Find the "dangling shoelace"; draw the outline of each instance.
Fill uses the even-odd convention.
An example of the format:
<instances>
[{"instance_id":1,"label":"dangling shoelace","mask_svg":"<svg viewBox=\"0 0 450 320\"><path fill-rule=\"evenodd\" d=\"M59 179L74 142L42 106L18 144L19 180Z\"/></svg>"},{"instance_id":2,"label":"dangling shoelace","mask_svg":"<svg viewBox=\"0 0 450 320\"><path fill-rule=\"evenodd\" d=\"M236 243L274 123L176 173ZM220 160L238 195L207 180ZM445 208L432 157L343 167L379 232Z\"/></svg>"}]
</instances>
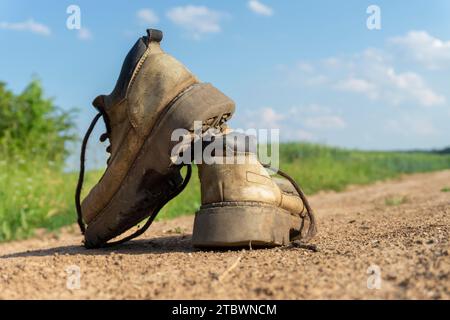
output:
<instances>
[{"instance_id":1,"label":"dangling shoelace","mask_svg":"<svg viewBox=\"0 0 450 320\"><path fill-rule=\"evenodd\" d=\"M83 235L85 234L85 225L83 221L81 209L81 200L80 200L82 188L84 182L85 164L85 156L87 144L90 136L96 124L100 117L102 117L102 113L100 111L93 119L84 136L81 147L80 160L80 169L77 184L75 196L75 202L77 214L77 220L80 230Z\"/></svg>"},{"instance_id":2,"label":"dangling shoelace","mask_svg":"<svg viewBox=\"0 0 450 320\"><path fill-rule=\"evenodd\" d=\"M192 166L189 164L187 164L187 172L185 178L182 183L177 190L168 197L166 201L162 200L158 206L151 215L143 226L136 231L132 234L122 239L113 242L109 242L101 246L103 247L109 247L118 245L124 243L133 239L139 236L145 232L151 225L161 209L163 208L165 204L180 194L185 188L190 180L192 172Z\"/></svg>"},{"instance_id":3,"label":"dangling shoelace","mask_svg":"<svg viewBox=\"0 0 450 320\"><path fill-rule=\"evenodd\" d=\"M295 180L287 174L279 169L272 168L270 165L263 164L264 167L272 171L286 179L291 183L299 195L301 199L305 206L310 222L307 233L303 238L300 233L298 240L302 240L306 242L313 238L317 233L317 229L316 220L314 212L309 203L301 187L297 184ZM304 217L302 217L302 224L300 230L300 232L302 231L304 222Z\"/></svg>"},{"instance_id":4,"label":"dangling shoelace","mask_svg":"<svg viewBox=\"0 0 450 320\"><path fill-rule=\"evenodd\" d=\"M110 128L108 123L104 114L100 111L93 119L84 136L81 147L80 160L80 168L78 180L75 195L75 202L77 214L77 222L83 236L85 234L86 228L82 215L81 206L81 192L84 181L85 167L85 157L88 140L99 118L103 116L107 131L100 136L100 141L103 142L110 137ZM139 229L132 234L124 238L117 241L104 244L102 247L108 247L124 243L144 233L148 229L159 212L166 203L182 192L189 182L192 172L192 168L189 163L187 166L187 172L182 184L177 189L177 190L168 197L167 201L162 201L154 211L152 215L148 219L142 228ZM109 145L105 151L110 152L110 147Z\"/></svg>"}]
</instances>

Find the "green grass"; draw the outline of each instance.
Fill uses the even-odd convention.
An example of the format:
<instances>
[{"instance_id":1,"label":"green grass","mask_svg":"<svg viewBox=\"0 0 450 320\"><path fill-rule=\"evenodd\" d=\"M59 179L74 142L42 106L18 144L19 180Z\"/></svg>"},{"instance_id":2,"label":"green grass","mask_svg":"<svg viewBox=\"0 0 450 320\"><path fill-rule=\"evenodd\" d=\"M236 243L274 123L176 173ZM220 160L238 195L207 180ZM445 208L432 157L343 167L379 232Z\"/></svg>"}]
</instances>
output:
<instances>
[{"instance_id":1,"label":"green grass","mask_svg":"<svg viewBox=\"0 0 450 320\"><path fill-rule=\"evenodd\" d=\"M441 192L450 192L450 187L445 187L441 189Z\"/></svg>"},{"instance_id":2,"label":"green grass","mask_svg":"<svg viewBox=\"0 0 450 320\"><path fill-rule=\"evenodd\" d=\"M53 230L75 222L74 191L77 177L77 173L64 173L51 163L35 160L16 159L12 161L0 160L0 241L30 237L36 230L42 228ZM375 152L355 151L310 144L289 143L281 145L280 152L281 169L294 177L309 195L321 190L341 190L350 184L363 184L395 177L401 174L439 170L450 168L450 155L425 153ZM157 219L167 219L195 212L200 205L200 185L195 167L191 181L184 192L164 207ZM86 179L84 194L94 185L102 172L88 172ZM395 205L398 201L386 199L386 205Z\"/></svg>"},{"instance_id":3,"label":"green grass","mask_svg":"<svg viewBox=\"0 0 450 320\"><path fill-rule=\"evenodd\" d=\"M0 241L24 238L33 235L35 230L39 228L54 230L75 221L74 192L77 174L62 173L60 168L51 162L36 160L26 160L18 158L11 161L0 160ZM90 173L88 177L88 183L92 185L99 174Z\"/></svg>"}]
</instances>

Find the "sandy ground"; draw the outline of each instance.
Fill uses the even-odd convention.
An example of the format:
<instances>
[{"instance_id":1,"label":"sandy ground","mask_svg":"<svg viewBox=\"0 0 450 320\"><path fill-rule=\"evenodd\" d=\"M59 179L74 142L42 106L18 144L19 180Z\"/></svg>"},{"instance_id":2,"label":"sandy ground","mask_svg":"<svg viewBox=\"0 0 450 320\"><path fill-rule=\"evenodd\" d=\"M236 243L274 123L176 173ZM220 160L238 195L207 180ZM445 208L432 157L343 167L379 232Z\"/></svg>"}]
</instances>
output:
<instances>
[{"instance_id":1,"label":"sandy ground","mask_svg":"<svg viewBox=\"0 0 450 320\"><path fill-rule=\"evenodd\" d=\"M310 247L292 246L272 249L205 252L190 248L190 238L193 216L155 223L140 239L113 249L86 250L80 246L81 239L74 226L63 230L58 234L44 234L34 239L0 244L0 298L91 299L270 299L360 298L365 299L390 298L409 299L450 299L450 193L440 191L443 187L450 186L450 170L428 174L418 174L368 186L352 187L341 193L320 193L310 198L319 218L319 234ZM80 271L79 283L76 275L77 267Z\"/></svg>"}]
</instances>

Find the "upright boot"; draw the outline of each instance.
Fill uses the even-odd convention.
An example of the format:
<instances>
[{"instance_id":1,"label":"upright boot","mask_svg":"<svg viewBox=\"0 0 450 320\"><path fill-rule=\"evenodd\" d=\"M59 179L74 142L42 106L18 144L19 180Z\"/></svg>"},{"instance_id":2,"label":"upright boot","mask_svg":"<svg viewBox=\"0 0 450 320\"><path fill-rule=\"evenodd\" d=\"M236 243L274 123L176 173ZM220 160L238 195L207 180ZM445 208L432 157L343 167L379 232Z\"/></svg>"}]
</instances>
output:
<instances>
[{"instance_id":1,"label":"upright boot","mask_svg":"<svg viewBox=\"0 0 450 320\"><path fill-rule=\"evenodd\" d=\"M309 241L316 233L316 224L313 212L299 186L288 176L280 171L278 172L286 179L272 178L266 169L257 159L255 144L249 143L242 139L229 139L230 135L224 135L214 140L215 150L212 159L213 164L198 164L201 187L201 209L196 213L192 241L195 247L207 247L274 246L285 245L294 240ZM223 146L221 150L217 153L217 146Z\"/></svg>"},{"instance_id":2,"label":"upright boot","mask_svg":"<svg viewBox=\"0 0 450 320\"><path fill-rule=\"evenodd\" d=\"M146 35L138 40L125 58L119 78L111 94L98 96L92 103L98 112L86 134L82 144L80 177L76 193L76 203L79 225L85 236L85 247L90 248L105 246L107 241L119 235L149 216L150 223L162 206L179 193L185 184L180 173L181 165L174 165L171 159L171 150L179 141L171 141L171 134L176 129L194 130L194 121L202 121L205 130L222 125L234 112L234 102L210 84L202 83L181 63L161 49L162 31L149 29ZM107 132L101 136L101 140L109 139L110 145L106 150L111 153L105 173L80 204L80 197L84 173L85 150L88 138L95 124L101 116L104 120Z\"/></svg>"}]
</instances>

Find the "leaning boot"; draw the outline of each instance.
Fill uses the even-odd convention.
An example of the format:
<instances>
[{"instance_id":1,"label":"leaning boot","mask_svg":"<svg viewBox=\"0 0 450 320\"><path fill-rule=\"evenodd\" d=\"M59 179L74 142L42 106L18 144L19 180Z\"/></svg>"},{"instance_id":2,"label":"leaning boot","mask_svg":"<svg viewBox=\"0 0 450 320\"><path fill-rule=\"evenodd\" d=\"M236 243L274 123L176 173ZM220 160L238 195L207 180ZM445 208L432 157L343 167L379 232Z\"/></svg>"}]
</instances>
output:
<instances>
[{"instance_id":1,"label":"leaning boot","mask_svg":"<svg viewBox=\"0 0 450 320\"><path fill-rule=\"evenodd\" d=\"M85 247L92 248L107 246L107 241L123 233L144 219L150 217L145 227L148 227L160 209L171 199L178 194L187 183L180 174L181 165L174 165L171 159L171 151L178 141L171 141L172 132L176 129L194 130L194 121L202 121L205 130L222 125L234 112L234 102L210 84L202 83L183 65L161 49L162 31L149 29L146 36L140 38L126 56L121 72L115 87L111 94L98 96L93 103L98 112L86 134L82 144L80 177L76 193L76 203L79 225L85 236ZM80 204L80 197L84 173L85 150L88 138L95 124L101 116L104 120L107 132L100 137L101 141L108 139L111 145L106 150L111 153L105 173ZM119 242L123 242L143 232L143 229Z\"/></svg>"},{"instance_id":2,"label":"leaning boot","mask_svg":"<svg viewBox=\"0 0 450 320\"><path fill-rule=\"evenodd\" d=\"M313 212L301 189L292 178L280 171L277 172L285 179L272 178L266 169L258 160L252 143L247 142L243 139L230 139L228 135L216 138L212 160L213 164L198 164L201 187L201 207L195 217L192 242L195 247L268 247L285 245L294 240L309 241L316 233L316 224ZM217 152L218 145L223 147Z\"/></svg>"}]
</instances>

